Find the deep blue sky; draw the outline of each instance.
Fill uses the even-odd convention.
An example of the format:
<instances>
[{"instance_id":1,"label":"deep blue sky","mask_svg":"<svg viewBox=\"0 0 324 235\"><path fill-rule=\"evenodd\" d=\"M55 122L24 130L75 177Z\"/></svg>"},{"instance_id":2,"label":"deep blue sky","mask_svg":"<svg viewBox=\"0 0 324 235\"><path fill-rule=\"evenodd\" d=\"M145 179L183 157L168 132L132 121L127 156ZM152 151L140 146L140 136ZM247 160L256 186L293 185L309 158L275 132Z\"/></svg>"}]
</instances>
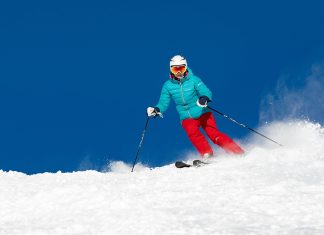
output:
<instances>
[{"instance_id":1,"label":"deep blue sky","mask_svg":"<svg viewBox=\"0 0 324 235\"><path fill-rule=\"evenodd\" d=\"M162 85L168 78L170 57L176 54L184 55L194 73L200 77L213 92L213 106L252 127L258 126L260 100L275 87L278 77L284 73L304 74L312 63L321 62L324 45L324 4L319 1L129 1L2 1L0 7L0 169L21 171L26 173L70 171L86 168L100 169L108 160L119 160L132 163L146 119L146 107L157 103ZM171 162L188 151L194 150L181 127L173 103L163 119L151 119L140 156L141 161L152 166L159 166ZM219 129L235 138L243 138L248 132L217 116Z\"/></svg>"}]
</instances>

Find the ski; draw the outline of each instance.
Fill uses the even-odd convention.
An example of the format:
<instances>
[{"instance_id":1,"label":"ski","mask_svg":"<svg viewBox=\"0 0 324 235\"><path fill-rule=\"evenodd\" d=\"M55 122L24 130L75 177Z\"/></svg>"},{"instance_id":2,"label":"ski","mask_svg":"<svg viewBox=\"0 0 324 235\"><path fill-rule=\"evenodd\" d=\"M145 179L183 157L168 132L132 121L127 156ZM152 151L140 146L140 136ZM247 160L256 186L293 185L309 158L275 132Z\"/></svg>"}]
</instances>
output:
<instances>
[{"instance_id":1,"label":"ski","mask_svg":"<svg viewBox=\"0 0 324 235\"><path fill-rule=\"evenodd\" d=\"M202 160L194 160L192 164L189 164L182 161L177 161L175 164L176 167L179 168L195 167L198 167L209 164L209 163L201 161Z\"/></svg>"},{"instance_id":2,"label":"ski","mask_svg":"<svg viewBox=\"0 0 324 235\"><path fill-rule=\"evenodd\" d=\"M193 166L198 167L209 164L209 163L199 160L194 160L193 162Z\"/></svg>"},{"instance_id":3,"label":"ski","mask_svg":"<svg viewBox=\"0 0 324 235\"><path fill-rule=\"evenodd\" d=\"M175 161L175 166L178 168L192 167L193 165L188 164L182 161L177 161L176 163Z\"/></svg>"}]
</instances>

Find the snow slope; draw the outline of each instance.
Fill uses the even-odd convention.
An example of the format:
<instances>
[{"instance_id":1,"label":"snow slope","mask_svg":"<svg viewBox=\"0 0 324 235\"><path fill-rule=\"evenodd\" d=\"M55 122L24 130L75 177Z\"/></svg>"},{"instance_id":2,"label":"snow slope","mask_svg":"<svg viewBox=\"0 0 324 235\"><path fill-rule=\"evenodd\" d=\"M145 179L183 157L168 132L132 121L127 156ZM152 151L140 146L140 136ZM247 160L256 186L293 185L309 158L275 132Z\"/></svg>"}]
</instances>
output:
<instances>
[{"instance_id":1,"label":"snow slope","mask_svg":"<svg viewBox=\"0 0 324 235\"><path fill-rule=\"evenodd\" d=\"M163 234L324 234L324 130L320 125L301 121L279 122L260 128L260 131L282 143L285 147L279 147L256 136L243 141L248 152L245 157L236 157L226 156L219 151L220 157L212 164L199 168L176 169L173 165L152 169L137 165L134 173L130 173L130 167L122 163L113 163L111 172L103 173L92 171L83 172L28 175L16 172L0 172L0 234Z\"/></svg>"}]
</instances>

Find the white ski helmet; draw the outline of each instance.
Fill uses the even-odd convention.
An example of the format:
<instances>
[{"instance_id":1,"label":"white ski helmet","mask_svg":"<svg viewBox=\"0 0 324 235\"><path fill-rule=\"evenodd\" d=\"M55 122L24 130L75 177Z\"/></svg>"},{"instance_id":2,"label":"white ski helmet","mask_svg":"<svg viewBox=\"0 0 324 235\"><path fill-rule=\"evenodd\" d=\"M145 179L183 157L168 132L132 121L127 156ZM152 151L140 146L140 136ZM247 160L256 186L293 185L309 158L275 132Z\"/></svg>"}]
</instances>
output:
<instances>
[{"instance_id":1,"label":"white ski helmet","mask_svg":"<svg viewBox=\"0 0 324 235\"><path fill-rule=\"evenodd\" d=\"M173 66L185 65L187 68L187 63L186 59L182 56L181 55L177 55L173 57L172 57L170 61L170 67Z\"/></svg>"}]
</instances>

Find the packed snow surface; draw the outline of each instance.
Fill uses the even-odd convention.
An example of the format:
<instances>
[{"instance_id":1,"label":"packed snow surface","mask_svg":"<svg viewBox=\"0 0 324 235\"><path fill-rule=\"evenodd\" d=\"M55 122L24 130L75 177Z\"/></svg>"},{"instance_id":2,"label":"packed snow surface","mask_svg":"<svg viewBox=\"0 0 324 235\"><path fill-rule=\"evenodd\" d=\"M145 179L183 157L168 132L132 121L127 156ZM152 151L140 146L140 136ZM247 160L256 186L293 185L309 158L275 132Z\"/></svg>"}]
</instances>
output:
<instances>
[{"instance_id":1,"label":"packed snow surface","mask_svg":"<svg viewBox=\"0 0 324 235\"><path fill-rule=\"evenodd\" d=\"M135 166L135 172L130 172L131 167L121 162L112 163L110 172L87 171L68 173L48 173L29 175L17 172L8 172L0 171L0 234L142 234L305 234L324 234L324 130L320 125L308 122L296 121L292 122L279 122L257 129L285 145L280 147L257 136L251 137L241 141L248 153L243 157L226 156L222 151L217 150L218 157L213 164L198 168L177 169L172 165L152 169L139 165ZM187 160L197 158L197 156L187 156Z\"/></svg>"}]
</instances>

